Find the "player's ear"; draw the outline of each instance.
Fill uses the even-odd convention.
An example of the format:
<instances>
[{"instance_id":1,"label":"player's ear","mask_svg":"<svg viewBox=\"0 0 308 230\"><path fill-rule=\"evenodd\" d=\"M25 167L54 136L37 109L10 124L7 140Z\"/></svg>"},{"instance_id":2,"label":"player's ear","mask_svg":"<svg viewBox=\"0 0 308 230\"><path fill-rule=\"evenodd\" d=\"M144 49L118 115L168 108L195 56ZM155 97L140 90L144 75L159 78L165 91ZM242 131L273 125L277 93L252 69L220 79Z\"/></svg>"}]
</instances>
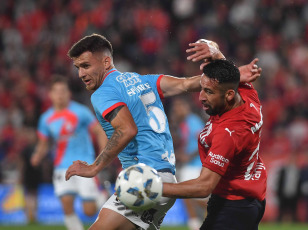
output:
<instances>
[{"instance_id":1,"label":"player's ear","mask_svg":"<svg viewBox=\"0 0 308 230\"><path fill-rule=\"evenodd\" d=\"M106 55L103 59L103 64L105 68L105 69L109 69L112 64L112 60L111 57L107 56Z\"/></svg>"},{"instance_id":2,"label":"player's ear","mask_svg":"<svg viewBox=\"0 0 308 230\"><path fill-rule=\"evenodd\" d=\"M226 101L230 102L231 101L234 99L235 95L235 90L231 89L228 89L225 94Z\"/></svg>"}]
</instances>

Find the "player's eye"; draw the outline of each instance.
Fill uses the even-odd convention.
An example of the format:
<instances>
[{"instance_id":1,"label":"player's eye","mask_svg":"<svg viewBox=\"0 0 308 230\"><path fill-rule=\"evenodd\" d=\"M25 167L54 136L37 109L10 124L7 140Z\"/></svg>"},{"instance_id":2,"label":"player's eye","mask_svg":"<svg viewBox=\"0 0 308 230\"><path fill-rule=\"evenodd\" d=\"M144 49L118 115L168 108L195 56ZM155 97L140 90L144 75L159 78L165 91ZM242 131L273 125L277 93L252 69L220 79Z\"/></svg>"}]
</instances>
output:
<instances>
[{"instance_id":1,"label":"player's eye","mask_svg":"<svg viewBox=\"0 0 308 230\"><path fill-rule=\"evenodd\" d=\"M214 93L210 90L206 89L204 90L206 94L212 94Z\"/></svg>"},{"instance_id":2,"label":"player's eye","mask_svg":"<svg viewBox=\"0 0 308 230\"><path fill-rule=\"evenodd\" d=\"M81 65L82 68L87 69L91 66L87 64L83 64L85 65Z\"/></svg>"}]
</instances>

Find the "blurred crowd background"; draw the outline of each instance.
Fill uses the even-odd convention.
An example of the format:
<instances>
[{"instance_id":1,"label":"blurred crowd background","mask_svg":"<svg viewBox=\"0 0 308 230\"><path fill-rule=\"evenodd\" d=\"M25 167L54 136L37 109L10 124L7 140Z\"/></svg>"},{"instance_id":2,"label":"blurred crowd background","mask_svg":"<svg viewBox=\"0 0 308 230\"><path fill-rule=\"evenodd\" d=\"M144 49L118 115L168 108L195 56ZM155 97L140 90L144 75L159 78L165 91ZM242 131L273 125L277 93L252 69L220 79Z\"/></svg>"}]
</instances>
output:
<instances>
[{"instance_id":1,"label":"blurred crowd background","mask_svg":"<svg viewBox=\"0 0 308 230\"><path fill-rule=\"evenodd\" d=\"M202 38L216 41L227 58L239 66L248 63L256 57L260 59L258 65L263 69L262 77L253 84L258 91L263 105L262 109L264 121L260 154L265 161L269 174L268 205L264 221L283 220L279 211L284 210L280 199L293 199L291 203L296 205L290 213L295 213L294 221L308 221L308 58L308 4L306 0L208 0L159 0L155 1L139 0L38 0L7 0L0 3L0 184L18 184L31 183L37 179L39 183L51 183L52 157L46 159L40 171L29 178L24 172L36 141L36 128L39 115L49 107L48 89L52 74L62 74L71 79L74 99L91 107L90 102L90 93L86 91L82 82L78 79L77 72L66 54L71 45L85 35L96 33L106 36L113 44L115 67L121 71L131 71L143 74L152 73L159 73L182 77L200 74L199 64L186 61L188 44ZM193 112L206 121L207 117L202 113L197 93L189 97ZM103 176L112 182L116 176L116 172L106 170ZM171 117L172 99L164 101L167 114ZM175 139L176 149L181 148ZM290 176L286 176L288 171L292 172Z\"/></svg>"}]
</instances>

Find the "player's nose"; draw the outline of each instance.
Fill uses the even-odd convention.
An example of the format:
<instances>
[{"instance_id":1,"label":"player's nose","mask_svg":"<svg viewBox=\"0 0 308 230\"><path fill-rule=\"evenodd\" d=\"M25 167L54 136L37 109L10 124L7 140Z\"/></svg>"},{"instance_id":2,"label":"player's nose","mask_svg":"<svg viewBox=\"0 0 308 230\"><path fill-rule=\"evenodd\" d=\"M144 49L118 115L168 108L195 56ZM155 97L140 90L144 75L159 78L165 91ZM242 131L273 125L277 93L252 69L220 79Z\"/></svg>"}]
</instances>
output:
<instances>
[{"instance_id":1,"label":"player's nose","mask_svg":"<svg viewBox=\"0 0 308 230\"><path fill-rule=\"evenodd\" d=\"M206 101L207 100L206 95L203 90L201 90L199 96L199 101Z\"/></svg>"},{"instance_id":2,"label":"player's nose","mask_svg":"<svg viewBox=\"0 0 308 230\"><path fill-rule=\"evenodd\" d=\"M86 76L86 74L83 68L79 68L78 73L79 78L82 78Z\"/></svg>"}]
</instances>

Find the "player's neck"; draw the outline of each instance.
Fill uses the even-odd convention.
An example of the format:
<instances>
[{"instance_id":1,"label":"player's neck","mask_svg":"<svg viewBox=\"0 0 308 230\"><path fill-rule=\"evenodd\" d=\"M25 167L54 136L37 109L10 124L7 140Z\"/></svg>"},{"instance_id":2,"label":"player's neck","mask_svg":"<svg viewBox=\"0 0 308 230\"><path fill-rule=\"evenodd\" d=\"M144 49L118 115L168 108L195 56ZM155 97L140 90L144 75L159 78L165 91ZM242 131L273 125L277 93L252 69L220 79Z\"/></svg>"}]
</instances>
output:
<instances>
[{"instance_id":1,"label":"player's neck","mask_svg":"<svg viewBox=\"0 0 308 230\"><path fill-rule=\"evenodd\" d=\"M102 82L104 81L106 77L109 73L110 70L116 67L113 66L115 65L110 65L106 70L105 74L104 74Z\"/></svg>"},{"instance_id":2,"label":"player's neck","mask_svg":"<svg viewBox=\"0 0 308 230\"><path fill-rule=\"evenodd\" d=\"M239 93L236 93L235 98L235 102L232 108L233 109L242 105L243 103L244 105L244 102L242 98Z\"/></svg>"},{"instance_id":3,"label":"player's neck","mask_svg":"<svg viewBox=\"0 0 308 230\"><path fill-rule=\"evenodd\" d=\"M225 109L219 116L220 116L227 112L240 106L244 104L244 102L241 97L240 94L237 93L234 98L234 100L230 103L232 104L227 105Z\"/></svg>"},{"instance_id":4,"label":"player's neck","mask_svg":"<svg viewBox=\"0 0 308 230\"><path fill-rule=\"evenodd\" d=\"M115 65L110 65L106 70L106 74L104 75L107 75L110 70L116 67L113 66Z\"/></svg>"},{"instance_id":5,"label":"player's neck","mask_svg":"<svg viewBox=\"0 0 308 230\"><path fill-rule=\"evenodd\" d=\"M69 104L70 103L65 103L67 104L56 105L52 106L54 107L54 110L58 112L63 110L67 108Z\"/></svg>"}]
</instances>

